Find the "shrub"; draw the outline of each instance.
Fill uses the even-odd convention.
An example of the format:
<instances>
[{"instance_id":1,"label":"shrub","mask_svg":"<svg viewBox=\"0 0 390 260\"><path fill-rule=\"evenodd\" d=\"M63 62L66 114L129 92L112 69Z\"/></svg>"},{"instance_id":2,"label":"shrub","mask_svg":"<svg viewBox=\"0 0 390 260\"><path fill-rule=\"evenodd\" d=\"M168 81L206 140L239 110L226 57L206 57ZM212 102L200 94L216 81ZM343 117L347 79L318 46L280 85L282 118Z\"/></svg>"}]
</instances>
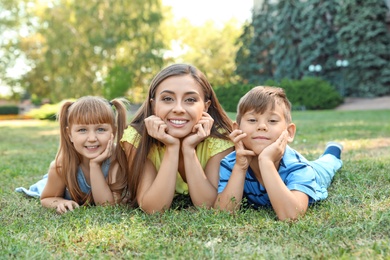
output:
<instances>
[{"instance_id":1,"label":"shrub","mask_svg":"<svg viewBox=\"0 0 390 260\"><path fill-rule=\"evenodd\" d=\"M19 107L16 105L7 105L5 106L0 106L0 115L15 115L19 113Z\"/></svg>"},{"instance_id":2,"label":"shrub","mask_svg":"<svg viewBox=\"0 0 390 260\"><path fill-rule=\"evenodd\" d=\"M217 87L214 90L216 94L218 99L225 111L232 112L236 112L237 108L237 105L241 97L246 93L252 88L253 88L253 85L247 85L231 84L229 85L228 85Z\"/></svg>"},{"instance_id":3,"label":"shrub","mask_svg":"<svg viewBox=\"0 0 390 260\"><path fill-rule=\"evenodd\" d=\"M336 107L342 103L343 99L340 95L330 83L320 78L312 77L306 77L301 80L294 80L284 79L278 84L273 81L267 81L266 85L278 86L284 89L290 102L292 103L293 109L321 110L326 109L332 109Z\"/></svg>"},{"instance_id":4,"label":"shrub","mask_svg":"<svg viewBox=\"0 0 390 260\"><path fill-rule=\"evenodd\" d=\"M56 120L56 115L60 108L61 103L56 103L58 104L45 104L43 105L39 108L33 109L27 113L27 115L35 119L46 120Z\"/></svg>"}]
</instances>

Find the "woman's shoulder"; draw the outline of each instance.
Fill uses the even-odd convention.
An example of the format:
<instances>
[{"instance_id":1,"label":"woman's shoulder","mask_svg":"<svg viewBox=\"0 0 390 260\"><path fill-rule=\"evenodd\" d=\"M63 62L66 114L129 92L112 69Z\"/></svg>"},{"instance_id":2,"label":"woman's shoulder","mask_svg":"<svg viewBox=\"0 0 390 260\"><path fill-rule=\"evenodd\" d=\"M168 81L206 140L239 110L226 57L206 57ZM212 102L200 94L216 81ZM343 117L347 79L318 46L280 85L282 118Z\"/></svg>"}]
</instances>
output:
<instances>
[{"instance_id":1,"label":"woman's shoulder","mask_svg":"<svg viewBox=\"0 0 390 260\"><path fill-rule=\"evenodd\" d=\"M124 130L124 131L123 135L121 139L121 142L128 142L132 144L136 147L138 146L139 140L140 135L139 134L135 128L130 125Z\"/></svg>"},{"instance_id":2,"label":"woman's shoulder","mask_svg":"<svg viewBox=\"0 0 390 260\"><path fill-rule=\"evenodd\" d=\"M211 155L214 155L218 153L226 150L232 147L234 147L234 143L230 140L223 139L218 137L212 137L210 136L203 141L203 146L206 146L207 148L211 153Z\"/></svg>"}]
</instances>

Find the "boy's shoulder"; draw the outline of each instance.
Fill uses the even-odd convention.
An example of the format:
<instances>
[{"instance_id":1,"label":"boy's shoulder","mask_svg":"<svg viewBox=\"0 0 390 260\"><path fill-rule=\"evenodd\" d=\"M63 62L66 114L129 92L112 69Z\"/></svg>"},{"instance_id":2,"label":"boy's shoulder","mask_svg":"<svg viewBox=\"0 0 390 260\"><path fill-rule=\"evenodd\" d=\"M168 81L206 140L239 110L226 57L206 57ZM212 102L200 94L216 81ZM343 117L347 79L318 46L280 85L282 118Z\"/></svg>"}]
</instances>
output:
<instances>
[{"instance_id":1,"label":"boy's shoulder","mask_svg":"<svg viewBox=\"0 0 390 260\"><path fill-rule=\"evenodd\" d=\"M223 158L223 161L230 163L235 163L236 159L236 151L233 151L227 155Z\"/></svg>"}]
</instances>

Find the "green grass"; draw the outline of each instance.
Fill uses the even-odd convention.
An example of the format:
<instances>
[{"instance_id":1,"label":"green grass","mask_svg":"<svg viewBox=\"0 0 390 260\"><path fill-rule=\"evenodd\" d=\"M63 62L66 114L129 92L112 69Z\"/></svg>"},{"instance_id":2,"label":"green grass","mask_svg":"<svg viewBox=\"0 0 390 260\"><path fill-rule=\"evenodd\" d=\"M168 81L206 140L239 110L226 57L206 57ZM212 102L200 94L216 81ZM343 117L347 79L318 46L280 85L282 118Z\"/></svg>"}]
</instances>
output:
<instances>
[{"instance_id":1,"label":"green grass","mask_svg":"<svg viewBox=\"0 0 390 260\"><path fill-rule=\"evenodd\" d=\"M320 155L327 141L332 140L343 142L345 147L343 155L344 166L336 175L330 188L328 200L310 207L305 217L293 223L277 222L274 212L268 209L239 211L233 214L200 209L173 209L163 214L147 215L140 211L121 207L85 207L61 216L52 211L41 207L39 200L27 197L13 191L18 186L28 187L39 180L46 171L57 150L58 140L58 128L56 122L34 121L0 121L0 259L127 259L131 258L154 259L352 259L390 259L390 111L348 111L294 112L293 117L298 129L296 137L291 146L299 151L309 159L314 159Z\"/></svg>"}]
</instances>

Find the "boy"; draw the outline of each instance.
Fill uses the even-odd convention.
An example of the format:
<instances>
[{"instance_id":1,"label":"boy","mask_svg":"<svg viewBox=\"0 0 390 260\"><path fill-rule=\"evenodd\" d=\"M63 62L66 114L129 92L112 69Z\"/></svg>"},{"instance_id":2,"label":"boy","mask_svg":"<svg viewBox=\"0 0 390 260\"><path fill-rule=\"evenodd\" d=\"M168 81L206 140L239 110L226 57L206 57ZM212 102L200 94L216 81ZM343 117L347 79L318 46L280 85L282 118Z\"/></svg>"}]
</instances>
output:
<instances>
[{"instance_id":1,"label":"boy","mask_svg":"<svg viewBox=\"0 0 390 260\"><path fill-rule=\"evenodd\" d=\"M293 141L297 127L291 121L291 104L287 98L283 89L274 87L255 87L242 97L238 105L236 121L233 132L229 136L235 144L235 151L225 157L221 162L218 196L214 206L221 209L232 211L239 207L243 198L247 199L248 203L256 208L260 206L271 206L280 220L293 220L305 214L309 204L326 198L328 188L336 171L341 168L342 164L340 157L342 149L341 143L328 143L324 153L319 159L310 162L286 144Z\"/></svg>"}]
</instances>

